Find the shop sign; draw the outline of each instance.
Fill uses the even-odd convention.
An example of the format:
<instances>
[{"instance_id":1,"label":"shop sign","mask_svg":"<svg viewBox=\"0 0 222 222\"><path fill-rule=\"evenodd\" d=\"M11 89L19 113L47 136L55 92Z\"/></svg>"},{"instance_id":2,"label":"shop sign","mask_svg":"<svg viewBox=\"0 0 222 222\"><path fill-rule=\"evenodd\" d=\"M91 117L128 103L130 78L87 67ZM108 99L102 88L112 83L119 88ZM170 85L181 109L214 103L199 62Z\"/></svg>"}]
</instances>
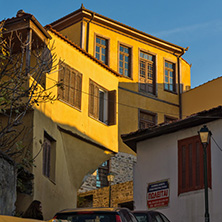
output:
<instances>
[{"instance_id":1,"label":"shop sign","mask_svg":"<svg viewBox=\"0 0 222 222\"><path fill-rule=\"evenodd\" d=\"M157 208L164 207L168 206L169 202L169 184L168 180L162 180L164 181L153 182L155 183L150 183L148 184L147 193L147 205L149 209L152 208Z\"/></svg>"}]
</instances>

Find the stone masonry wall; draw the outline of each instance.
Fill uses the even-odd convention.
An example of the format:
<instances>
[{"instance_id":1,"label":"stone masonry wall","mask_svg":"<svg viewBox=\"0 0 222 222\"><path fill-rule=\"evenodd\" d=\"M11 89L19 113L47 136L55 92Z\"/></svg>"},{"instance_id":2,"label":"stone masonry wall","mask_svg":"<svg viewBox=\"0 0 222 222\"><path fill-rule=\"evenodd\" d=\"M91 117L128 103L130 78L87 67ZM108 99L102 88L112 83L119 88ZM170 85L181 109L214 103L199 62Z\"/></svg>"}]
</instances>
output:
<instances>
[{"instance_id":1,"label":"stone masonry wall","mask_svg":"<svg viewBox=\"0 0 222 222\"><path fill-rule=\"evenodd\" d=\"M124 183L112 185L111 188L111 207L118 207L118 205L124 203L128 202L133 201L133 181L129 181ZM88 198L86 197L92 196L92 202L91 206L96 207L108 207L109 205L109 187L106 187L102 188L93 190L83 193L79 193L79 197L83 198L84 197ZM81 207L85 207L89 206L89 204L86 200L86 205L82 204Z\"/></svg>"},{"instance_id":2,"label":"stone masonry wall","mask_svg":"<svg viewBox=\"0 0 222 222\"><path fill-rule=\"evenodd\" d=\"M110 172L114 173L115 176L113 184L117 184L124 183L128 181L132 181L133 179L133 165L136 161L136 156L130 154L118 152L115 156L111 158L110 163ZM96 189L96 173L93 174L87 177L86 181L83 184L79 190L79 193L88 191Z\"/></svg>"},{"instance_id":3,"label":"stone masonry wall","mask_svg":"<svg viewBox=\"0 0 222 222\"><path fill-rule=\"evenodd\" d=\"M0 151L0 215L13 215L15 209L16 193L16 172L14 164L15 163L2 153Z\"/></svg>"}]
</instances>

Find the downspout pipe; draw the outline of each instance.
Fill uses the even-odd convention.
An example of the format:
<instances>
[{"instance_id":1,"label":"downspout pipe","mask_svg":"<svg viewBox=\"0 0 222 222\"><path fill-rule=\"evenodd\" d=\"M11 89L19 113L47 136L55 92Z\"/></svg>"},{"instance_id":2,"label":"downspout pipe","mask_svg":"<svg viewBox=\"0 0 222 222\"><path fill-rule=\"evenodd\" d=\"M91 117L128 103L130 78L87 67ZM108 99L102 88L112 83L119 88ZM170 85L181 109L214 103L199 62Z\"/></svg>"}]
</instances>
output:
<instances>
[{"instance_id":1,"label":"downspout pipe","mask_svg":"<svg viewBox=\"0 0 222 222\"><path fill-rule=\"evenodd\" d=\"M179 104L179 118L182 119L182 100L181 95L180 76L181 72L180 63L180 59L185 52L190 48L188 47L184 50L183 50L181 54L177 56L177 65L178 81L178 88Z\"/></svg>"},{"instance_id":2,"label":"downspout pipe","mask_svg":"<svg viewBox=\"0 0 222 222\"><path fill-rule=\"evenodd\" d=\"M95 14L93 11L92 16L92 17L87 23L87 35L86 46L86 50L88 53L89 47L89 38L90 24L93 19L94 19Z\"/></svg>"}]
</instances>

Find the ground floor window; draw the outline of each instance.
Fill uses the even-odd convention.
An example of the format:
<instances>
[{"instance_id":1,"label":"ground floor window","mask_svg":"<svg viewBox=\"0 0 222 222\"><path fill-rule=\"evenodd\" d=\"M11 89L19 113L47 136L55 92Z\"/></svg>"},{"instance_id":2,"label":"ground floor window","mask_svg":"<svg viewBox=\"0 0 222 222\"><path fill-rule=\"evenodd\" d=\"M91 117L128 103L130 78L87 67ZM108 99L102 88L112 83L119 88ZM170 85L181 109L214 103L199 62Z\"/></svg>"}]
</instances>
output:
<instances>
[{"instance_id":1,"label":"ground floor window","mask_svg":"<svg viewBox=\"0 0 222 222\"><path fill-rule=\"evenodd\" d=\"M99 188L105 187L109 185L109 183L107 179L107 175L109 174L109 161L110 160L106 161L102 164L100 166L97 170L96 179L96 187Z\"/></svg>"},{"instance_id":2,"label":"ground floor window","mask_svg":"<svg viewBox=\"0 0 222 222\"><path fill-rule=\"evenodd\" d=\"M198 135L192 137L186 138L178 141L178 194L179 194L191 191L202 189L204 188L204 174L203 153L203 149ZM207 148L207 161L208 181L208 186L211 187L211 161L210 142Z\"/></svg>"},{"instance_id":3,"label":"ground floor window","mask_svg":"<svg viewBox=\"0 0 222 222\"><path fill-rule=\"evenodd\" d=\"M44 136L43 153L43 175L44 175L50 179L50 180L55 181L55 170L56 152L56 141L50 136L45 132L44 131Z\"/></svg>"}]
</instances>

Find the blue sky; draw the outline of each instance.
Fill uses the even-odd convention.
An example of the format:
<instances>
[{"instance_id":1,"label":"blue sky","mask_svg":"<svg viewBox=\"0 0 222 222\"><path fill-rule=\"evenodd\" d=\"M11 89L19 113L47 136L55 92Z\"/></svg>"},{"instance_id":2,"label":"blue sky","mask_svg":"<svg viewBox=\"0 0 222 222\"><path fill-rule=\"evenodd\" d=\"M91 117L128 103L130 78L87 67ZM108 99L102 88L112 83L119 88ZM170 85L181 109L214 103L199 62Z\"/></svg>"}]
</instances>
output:
<instances>
[{"instance_id":1,"label":"blue sky","mask_svg":"<svg viewBox=\"0 0 222 222\"><path fill-rule=\"evenodd\" d=\"M165 0L114 0L110 1L106 0L65 0L61 1L38 0L34 1L30 0L6 0L0 9L0 20L16 16L16 12L21 9L34 15L43 26L52 22L80 8L82 2L86 8L140 30L155 36L183 47L190 47L183 57L192 65L191 72L191 84L192 88L218 77L222 75L222 57L221 53L222 49L222 15L221 11L222 5L222 1L216 0L185 0L187 1Z\"/></svg>"}]
</instances>

